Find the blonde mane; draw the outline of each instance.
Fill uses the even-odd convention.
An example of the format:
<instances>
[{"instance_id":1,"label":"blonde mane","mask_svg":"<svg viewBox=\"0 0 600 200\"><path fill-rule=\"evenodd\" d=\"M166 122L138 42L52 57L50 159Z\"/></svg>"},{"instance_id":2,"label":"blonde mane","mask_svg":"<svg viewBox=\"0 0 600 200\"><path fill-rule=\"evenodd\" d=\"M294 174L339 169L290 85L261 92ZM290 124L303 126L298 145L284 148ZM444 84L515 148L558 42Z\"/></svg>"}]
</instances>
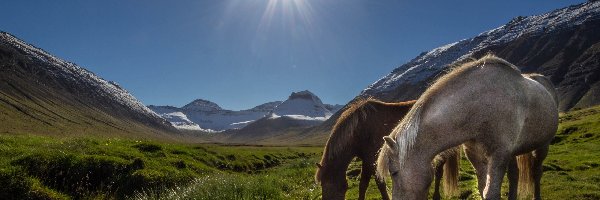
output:
<instances>
[{"instance_id":1,"label":"blonde mane","mask_svg":"<svg viewBox=\"0 0 600 200\"><path fill-rule=\"evenodd\" d=\"M461 76L477 69L484 66L490 66L506 68L510 71L514 71L515 75L521 76L521 71L514 65L503 59L496 56L492 54L488 54L483 57L477 60L469 59L461 60L449 65L450 66L448 72L436 80L422 95L419 99L428 99L432 95L438 92L439 88L446 86L448 82L454 79L458 76Z\"/></svg>"},{"instance_id":2,"label":"blonde mane","mask_svg":"<svg viewBox=\"0 0 600 200\"><path fill-rule=\"evenodd\" d=\"M458 64L447 73L436 80L421 96L409 112L393 130L389 136L396 140L397 146L396 144L397 149L393 150L387 145L383 145L380 151L377 161L377 173L380 177L389 176L389 171L390 153L394 154L400 165L401 168L404 163L408 152L412 148L418 134L422 108L425 103L434 95L436 94L450 82L458 77L462 76L479 68L479 67L492 66L502 67L515 72L518 76L522 76L520 70L515 66L506 61L491 54L489 54L477 60Z\"/></svg>"}]
</instances>

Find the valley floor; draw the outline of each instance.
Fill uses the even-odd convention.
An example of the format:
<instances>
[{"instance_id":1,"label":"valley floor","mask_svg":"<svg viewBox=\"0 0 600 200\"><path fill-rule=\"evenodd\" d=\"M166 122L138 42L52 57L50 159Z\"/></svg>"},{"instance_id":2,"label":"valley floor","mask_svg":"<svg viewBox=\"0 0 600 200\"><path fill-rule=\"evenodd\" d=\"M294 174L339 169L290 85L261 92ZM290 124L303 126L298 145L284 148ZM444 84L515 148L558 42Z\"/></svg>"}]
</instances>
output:
<instances>
[{"instance_id":1,"label":"valley floor","mask_svg":"<svg viewBox=\"0 0 600 200\"><path fill-rule=\"evenodd\" d=\"M322 151L322 147L287 147L199 145L178 144L149 141L141 141L126 139L75 138L63 139L39 136L0 135L0 198L5 199L320 199L320 186L314 183L313 176L315 165ZM600 107L587 109L561 114L561 124L544 166L545 172L542 185L544 199L600 199ZM460 183L461 190L458 196L451 199L478 199L474 171L467 160L463 158L461 162ZM347 199L357 199L359 166L359 161L354 161L348 171L350 188L347 195ZM368 199L381 199L373 180L368 191Z\"/></svg>"}]
</instances>

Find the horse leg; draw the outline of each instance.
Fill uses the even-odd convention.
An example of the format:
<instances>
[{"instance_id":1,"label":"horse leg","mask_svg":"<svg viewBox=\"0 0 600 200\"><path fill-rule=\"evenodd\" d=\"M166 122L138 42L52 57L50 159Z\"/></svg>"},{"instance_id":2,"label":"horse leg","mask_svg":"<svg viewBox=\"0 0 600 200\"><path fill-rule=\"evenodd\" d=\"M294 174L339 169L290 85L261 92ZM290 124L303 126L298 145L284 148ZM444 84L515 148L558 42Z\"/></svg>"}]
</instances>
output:
<instances>
[{"instance_id":1,"label":"horse leg","mask_svg":"<svg viewBox=\"0 0 600 200\"><path fill-rule=\"evenodd\" d=\"M496 152L490 159L488 166L487 177L485 188L483 192L483 199L488 200L497 200L501 199L501 187L503 179L507 169L508 164L510 160L509 154L501 152Z\"/></svg>"},{"instance_id":2,"label":"horse leg","mask_svg":"<svg viewBox=\"0 0 600 200\"><path fill-rule=\"evenodd\" d=\"M508 199L511 200L516 200L517 198L518 185L519 177L519 171L517 163L516 156L514 156L510 159L508 167L508 172L507 174L509 182L509 188Z\"/></svg>"},{"instance_id":3,"label":"horse leg","mask_svg":"<svg viewBox=\"0 0 600 200\"><path fill-rule=\"evenodd\" d=\"M390 200L389 196L387 192L387 186L384 178L377 175L376 176L375 180L378 188L382 196L382 199L385 200ZM374 170L374 168L372 169ZM372 172L374 173L376 172Z\"/></svg>"},{"instance_id":4,"label":"horse leg","mask_svg":"<svg viewBox=\"0 0 600 200\"><path fill-rule=\"evenodd\" d=\"M441 199L440 190L439 192L440 184L443 174L443 167L445 162L439 162L435 167L435 178L434 189L433 200L439 200Z\"/></svg>"},{"instance_id":5,"label":"horse leg","mask_svg":"<svg viewBox=\"0 0 600 200\"><path fill-rule=\"evenodd\" d=\"M374 170L373 165L372 167L373 162L368 162L364 160L362 162L362 166L360 179L359 188L359 200L364 200L369 183L370 179L374 172Z\"/></svg>"},{"instance_id":6,"label":"horse leg","mask_svg":"<svg viewBox=\"0 0 600 200\"><path fill-rule=\"evenodd\" d=\"M484 190L487 177L487 158L484 157L483 152L483 151L475 146L465 144L464 147L464 151L466 156L471 163L475 170L477 178L478 184L478 190L481 197L483 198L483 190Z\"/></svg>"},{"instance_id":7,"label":"horse leg","mask_svg":"<svg viewBox=\"0 0 600 200\"><path fill-rule=\"evenodd\" d=\"M534 199L539 200L541 199L541 187L540 189L541 180L543 172L542 164L548 153L549 148L548 144L543 147L535 150L534 153L534 164L533 168L534 188Z\"/></svg>"}]
</instances>

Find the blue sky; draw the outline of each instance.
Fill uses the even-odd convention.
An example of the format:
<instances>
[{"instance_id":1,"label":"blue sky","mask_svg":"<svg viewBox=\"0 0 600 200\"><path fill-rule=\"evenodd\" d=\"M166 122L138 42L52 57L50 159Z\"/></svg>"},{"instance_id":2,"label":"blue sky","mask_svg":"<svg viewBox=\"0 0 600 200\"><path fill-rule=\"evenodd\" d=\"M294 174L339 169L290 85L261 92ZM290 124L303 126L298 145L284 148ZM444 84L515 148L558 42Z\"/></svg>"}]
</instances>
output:
<instances>
[{"instance_id":1,"label":"blue sky","mask_svg":"<svg viewBox=\"0 0 600 200\"><path fill-rule=\"evenodd\" d=\"M145 104L182 106L198 97L212 101L227 109L246 109L268 101L285 100L292 91L311 90L327 103L345 104L370 84L420 53L442 45L473 36L506 23L514 17L538 14L585 1L533 0L476 1L360 0L196 0L192 1L110 0L95 1L85 0L45 1L47 0L0 1L0 30L8 32L57 56L81 65L108 80L116 81Z\"/></svg>"}]
</instances>

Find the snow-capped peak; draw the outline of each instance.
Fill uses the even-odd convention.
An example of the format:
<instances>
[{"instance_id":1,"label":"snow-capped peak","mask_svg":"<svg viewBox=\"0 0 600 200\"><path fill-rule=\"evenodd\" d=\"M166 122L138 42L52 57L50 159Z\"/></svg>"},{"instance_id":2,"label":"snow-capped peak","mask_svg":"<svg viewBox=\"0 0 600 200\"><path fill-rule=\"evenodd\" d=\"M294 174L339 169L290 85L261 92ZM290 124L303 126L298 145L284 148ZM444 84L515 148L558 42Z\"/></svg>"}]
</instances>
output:
<instances>
[{"instance_id":1,"label":"snow-capped peak","mask_svg":"<svg viewBox=\"0 0 600 200\"><path fill-rule=\"evenodd\" d=\"M196 111L216 111L223 110L219 105L213 102L207 100L201 99L197 99L181 108L185 110Z\"/></svg>"},{"instance_id":2,"label":"snow-capped peak","mask_svg":"<svg viewBox=\"0 0 600 200\"><path fill-rule=\"evenodd\" d=\"M318 97L311 92L307 90L304 91L294 92L290 95L288 99L276 107L271 114L271 116L304 116L307 118L313 118L326 119L330 117L332 113L322 102L319 97Z\"/></svg>"}]
</instances>

